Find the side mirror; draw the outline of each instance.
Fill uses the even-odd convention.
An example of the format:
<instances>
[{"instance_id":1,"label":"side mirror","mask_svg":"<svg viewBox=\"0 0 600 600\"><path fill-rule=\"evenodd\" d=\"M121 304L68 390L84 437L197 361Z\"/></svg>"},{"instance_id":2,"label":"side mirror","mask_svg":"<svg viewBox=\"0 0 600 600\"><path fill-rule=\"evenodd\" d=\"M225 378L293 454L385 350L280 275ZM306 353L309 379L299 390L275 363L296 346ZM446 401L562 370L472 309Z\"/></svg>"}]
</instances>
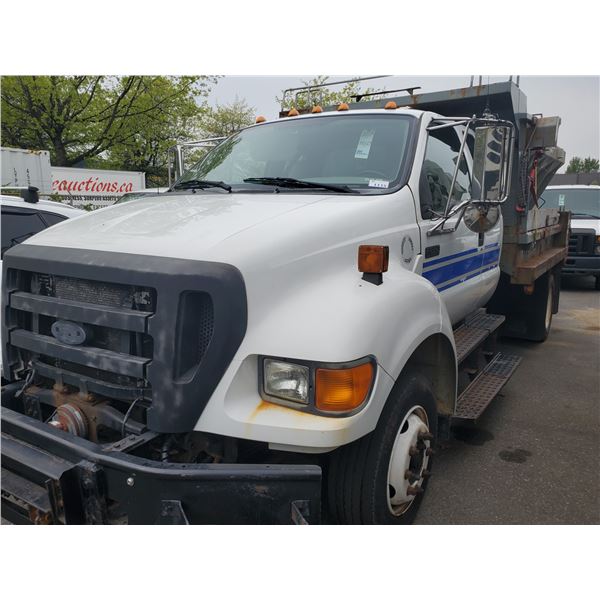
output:
<instances>
[{"instance_id":1,"label":"side mirror","mask_svg":"<svg viewBox=\"0 0 600 600\"><path fill-rule=\"evenodd\" d=\"M468 229L476 233L484 233L492 229L496 224L500 217L500 207L498 204L486 203L476 203L470 202L466 208L463 215L463 219L465 224Z\"/></svg>"},{"instance_id":2,"label":"side mirror","mask_svg":"<svg viewBox=\"0 0 600 600\"><path fill-rule=\"evenodd\" d=\"M509 171L511 160L511 132L509 127L500 125L476 127L475 132L475 138L473 164L473 183L472 196L474 201L482 203L489 202L504 202L508 194Z\"/></svg>"},{"instance_id":3,"label":"side mirror","mask_svg":"<svg viewBox=\"0 0 600 600\"><path fill-rule=\"evenodd\" d=\"M39 200L39 189L33 186L29 186L29 187L20 191L20 195L24 200L25 202L32 203L37 203Z\"/></svg>"}]
</instances>

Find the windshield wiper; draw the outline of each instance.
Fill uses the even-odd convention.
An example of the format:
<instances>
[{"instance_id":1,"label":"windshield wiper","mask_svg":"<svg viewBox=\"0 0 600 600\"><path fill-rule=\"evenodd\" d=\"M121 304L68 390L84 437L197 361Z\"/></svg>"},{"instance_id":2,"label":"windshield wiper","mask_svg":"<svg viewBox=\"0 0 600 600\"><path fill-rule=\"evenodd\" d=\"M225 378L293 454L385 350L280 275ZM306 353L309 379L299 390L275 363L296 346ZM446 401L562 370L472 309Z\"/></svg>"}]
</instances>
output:
<instances>
[{"instance_id":1,"label":"windshield wiper","mask_svg":"<svg viewBox=\"0 0 600 600\"><path fill-rule=\"evenodd\" d=\"M244 179L244 183L254 183L268 185L273 185L278 187L295 188L299 189L306 188L324 189L344 193L351 193L355 190L345 185L339 185L320 183L292 178L284 177L253 177Z\"/></svg>"},{"instance_id":2,"label":"windshield wiper","mask_svg":"<svg viewBox=\"0 0 600 600\"><path fill-rule=\"evenodd\" d=\"M581 213L573 212L572 215L573 216L587 217L592 218L596 218L596 219L600 218L600 216L587 213Z\"/></svg>"},{"instance_id":3,"label":"windshield wiper","mask_svg":"<svg viewBox=\"0 0 600 600\"><path fill-rule=\"evenodd\" d=\"M201 180L195 179L184 181L178 183L174 185L174 189L205 189L213 187L221 188L231 193L232 187L222 181Z\"/></svg>"}]
</instances>

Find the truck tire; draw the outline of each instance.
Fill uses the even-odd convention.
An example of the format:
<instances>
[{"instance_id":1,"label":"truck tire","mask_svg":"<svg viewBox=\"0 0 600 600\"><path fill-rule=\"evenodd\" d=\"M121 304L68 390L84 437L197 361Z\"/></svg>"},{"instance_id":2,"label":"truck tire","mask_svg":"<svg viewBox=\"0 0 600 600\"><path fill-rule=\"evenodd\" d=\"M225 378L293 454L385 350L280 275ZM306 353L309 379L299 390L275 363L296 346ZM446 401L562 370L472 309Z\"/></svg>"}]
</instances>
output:
<instances>
[{"instance_id":1,"label":"truck tire","mask_svg":"<svg viewBox=\"0 0 600 600\"><path fill-rule=\"evenodd\" d=\"M551 271L537 280L536 285L531 304L528 316L528 339L538 342L542 342L546 340L549 334L552 322L553 309L555 302L554 298L555 294L555 278L553 272Z\"/></svg>"},{"instance_id":2,"label":"truck tire","mask_svg":"<svg viewBox=\"0 0 600 600\"><path fill-rule=\"evenodd\" d=\"M410 524L414 519L423 497L432 463L432 452L437 430L437 415L435 398L428 380L421 374L409 374L398 379L389 397L375 430L366 436L333 452L326 471L327 485L326 492L329 515L333 522L343 524Z\"/></svg>"}]
</instances>

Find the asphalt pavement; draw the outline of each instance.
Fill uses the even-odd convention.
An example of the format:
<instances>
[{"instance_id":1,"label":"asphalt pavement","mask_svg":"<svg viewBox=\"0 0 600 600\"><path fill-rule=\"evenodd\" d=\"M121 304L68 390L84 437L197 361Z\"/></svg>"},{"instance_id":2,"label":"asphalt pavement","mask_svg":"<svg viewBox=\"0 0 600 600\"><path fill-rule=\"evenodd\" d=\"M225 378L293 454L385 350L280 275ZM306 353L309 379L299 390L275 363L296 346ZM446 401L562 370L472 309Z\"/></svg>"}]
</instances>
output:
<instances>
[{"instance_id":1,"label":"asphalt pavement","mask_svg":"<svg viewBox=\"0 0 600 600\"><path fill-rule=\"evenodd\" d=\"M595 291L593 278L570 278L563 280L559 313L554 316L550 337L542 344L506 339L501 339L498 349L523 356L522 364L474 428L457 429L454 438L437 453L429 486L416 521L420 524L600 524L600 292Z\"/></svg>"}]
</instances>

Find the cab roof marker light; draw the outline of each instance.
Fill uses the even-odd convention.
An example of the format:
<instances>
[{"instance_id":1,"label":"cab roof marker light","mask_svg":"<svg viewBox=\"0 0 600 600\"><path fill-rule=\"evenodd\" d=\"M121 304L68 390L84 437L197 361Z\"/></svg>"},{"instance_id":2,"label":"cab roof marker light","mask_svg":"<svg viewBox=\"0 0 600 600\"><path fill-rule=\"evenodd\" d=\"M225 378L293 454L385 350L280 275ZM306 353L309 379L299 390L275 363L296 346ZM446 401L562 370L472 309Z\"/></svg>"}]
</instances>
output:
<instances>
[{"instance_id":1,"label":"cab roof marker light","mask_svg":"<svg viewBox=\"0 0 600 600\"><path fill-rule=\"evenodd\" d=\"M266 118L264 116L260 115L256 117L255 123L258 124L266 122Z\"/></svg>"},{"instance_id":2,"label":"cab roof marker light","mask_svg":"<svg viewBox=\"0 0 600 600\"><path fill-rule=\"evenodd\" d=\"M322 113L323 111L322 107L318 105L316 105L312 108L311 112L314 113Z\"/></svg>"},{"instance_id":3,"label":"cab roof marker light","mask_svg":"<svg viewBox=\"0 0 600 600\"><path fill-rule=\"evenodd\" d=\"M290 117L298 116L299 115L299 111L294 107L292 107L289 111L287 116Z\"/></svg>"},{"instance_id":4,"label":"cab roof marker light","mask_svg":"<svg viewBox=\"0 0 600 600\"><path fill-rule=\"evenodd\" d=\"M385 104L384 109L389 110L394 110L398 108L397 104L393 101L389 101Z\"/></svg>"},{"instance_id":5,"label":"cab roof marker light","mask_svg":"<svg viewBox=\"0 0 600 600\"><path fill-rule=\"evenodd\" d=\"M337 108L337 111L347 111L349 110L349 106L347 103L343 102L339 104Z\"/></svg>"}]
</instances>

